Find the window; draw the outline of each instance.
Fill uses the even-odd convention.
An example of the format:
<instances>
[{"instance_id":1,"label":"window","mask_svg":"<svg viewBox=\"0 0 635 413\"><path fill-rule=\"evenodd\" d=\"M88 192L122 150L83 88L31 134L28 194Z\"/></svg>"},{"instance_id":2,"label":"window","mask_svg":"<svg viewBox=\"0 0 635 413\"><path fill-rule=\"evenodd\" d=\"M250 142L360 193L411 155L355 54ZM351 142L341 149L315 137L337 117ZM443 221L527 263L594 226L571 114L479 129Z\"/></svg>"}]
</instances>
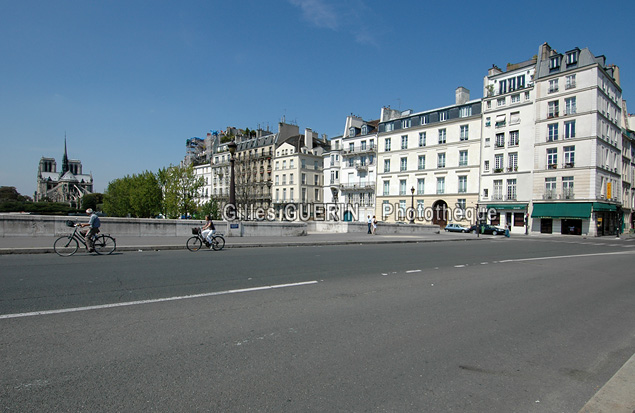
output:
<instances>
[{"instance_id":1,"label":"window","mask_svg":"<svg viewBox=\"0 0 635 413\"><path fill-rule=\"evenodd\" d=\"M289 176L289 184L293 185L294 183L294 175L292 172Z\"/></svg>"},{"instance_id":2,"label":"window","mask_svg":"<svg viewBox=\"0 0 635 413\"><path fill-rule=\"evenodd\" d=\"M307 160L303 159L301 161L301 167L302 169L306 169L306 161Z\"/></svg>"},{"instance_id":3,"label":"window","mask_svg":"<svg viewBox=\"0 0 635 413\"><path fill-rule=\"evenodd\" d=\"M420 132L419 135L419 147L425 147L426 145L426 132Z\"/></svg>"},{"instance_id":4,"label":"window","mask_svg":"<svg viewBox=\"0 0 635 413\"><path fill-rule=\"evenodd\" d=\"M282 200L283 202L286 201L286 193L287 189L285 188L283 188L282 192L283 196L282 194Z\"/></svg>"},{"instance_id":5,"label":"window","mask_svg":"<svg viewBox=\"0 0 635 413\"><path fill-rule=\"evenodd\" d=\"M574 177L570 176L572 177L562 177L562 180L563 198L568 199L572 199L574 196L573 192L574 188Z\"/></svg>"},{"instance_id":6,"label":"window","mask_svg":"<svg viewBox=\"0 0 635 413\"><path fill-rule=\"evenodd\" d=\"M423 178L418 178L417 181L417 193L418 195L422 195L425 194L425 179Z\"/></svg>"},{"instance_id":7,"label":"window","mask_svg":"<svg viewBox=\"0 0 635 413\"><path fill-rule=\"evenodd\" d=\"M503 196L503 181L501 180L494 180L493 185L494 183L493 200L502 200Z\"/></svg>"},{"instance_id":8,"label":"window","mask_svg":"<svg viewBox=\"0 0 635 413\"><path fill-rule=\"evenodd\" d=\"M556 99L555 101L548 102L548 118L558 117L559 113L559 103Z\"/></svg>"},{"instance_id":9,"label":"window","mask_svg":"<svg viewBox=\"0 0 635 413\"><path fill-rule=\"evenodd\" d=\"M549 80L549 86L548 93L554 93L558 91L559 90L558 83L558 79L551 79L553 80Z\"/></svg>"},{"instance_id":10,"label":"window","mask_svg":"<svg viewBox=\"0 0 635 413\"><path fill-rule=\"evenodd\" d=\"M444 153L440 153L438 154L438 158L437 167L440 168L445 168L446 154Z\"/></svg>"},{"instance_id":11,"label":"window","mask_svg":"<svg viewBox=\"0 0 635 413\"><path fill-rule=\"evenodd\" d=\"M485 124L486 128L487 127L491 126L491 117L486 117Z\"/></svg>"},{"instance_id":12,"label":"window","mask_svg":"<svg viewBox=\"0 0 635 413\"><path fill-rule=\"evenodd\" d=\"M566 62L567 66L576 64L578 60L578 52L576 51L571 51L573 52L568 52L566 55Z\"/></svg>"},{"instance_id":13,"label":"window","mask_svg":"<svg viewBox=\"0 0 635 413\"><path fill-rule=\"evenodd\" d=\"M368 125L363 125L361 129L361 134L363 135L367 135L368 133L368 129L369 131Z\"/></svg>"},{"instance_id":14,"label":"window","mask_svg":"<svg viewBox=\"0 0 635 413\"><path fill-rule=\"evenodd\" d=\"M290 167L290 168L294 168L294 161L293 159L289 161Z\"/></svg>"},{"instance_id":15,"label":"window","mask_svg":"<svg viewBox=\"0 0 635 413\"><path fill-rule=\"evenodd\" d=\"M446 129L440 129L438 132L438 143L441 144L445 144L446 142Z\"/></svg>"},{"instance_id":16,"label":"window","mask_svg":"<svg viewBox=\"0 0 635 413\"><path fill-rule=\"evenodd\" d=\"M497 100L497 105L498 107L506 105L505 104L505 98L500 98L498 99Z\"/></svg>"},{"instance_id":17,"label":"window","mask_svg":"<svg viewBox=\"0 0 635 413\"><path fill-rule=\"evenodd\" d=\"M384 172L390 172L390 159L385 159L384 162Z\"/></svg>"},{"instance_id":18,"label":"window","mask_svg":"<svg viewBox=\"0 0 635 413\"><path fill-rule=\"evenodd\" d=\"M367 143L364 139L364 141L361 141L361 150L363 151L367 149Z\"/></svg>"},{"instance_id":19,"label":"window","mask_svg":"<svg viewBox=\"0 0 635 413\"><path fill-rule=\"evenodd\" d=\"M574 74L570 75L567 75L565 78L565 89L569 89L577 87L576 86L576 75Z\"/></svg>"},{"instance_id":20,"label":"window","mask_svg":"<svg viewBox=\"0 0 635 413\"><path fill-rule=\"evenodd\" d=\"M573 97L569 98L565 98L565 115L571 115L576 114L576 97Z\"/></svg>"},{"instance_id":21,"label":"window","mask_svg":"<svg viewBox=\"0 0 635 413\"><path fill-rule=\"evenodd\" d=\"M463 125L461 126L460 127L460 141L463 141L468 140L469 134L469 125Z\"/></svg>"},{"instance_id":22,"label":"window","mask_svg":"<svg viewBox=\"0 0 635 413\"><path fill-rule=\"evenodd\" d=\"M400 180L399 183L399 195L406 195L406 180Z\"/></svg>"},{"instance_id":23,"label":"window","mask_svg":"<svg viewBox=\"0 0 635 413\"><path fill-rule=\"evenodd\" d=\"M406 119L402 120L402 127L403 129L411 127L411 119Z\"/></svg>"},{"instance_id":24,"label":"window","mask_svg":"<svg viewBox=\"0 0 635 413\"><path fill-rule=\"evenodd\" d=\"M350 167L354 167L355 159L354 157L350 157L349 159L348 157L348 166Z\"/></svg>"},{"instance_id":25,"label":"window","mask_svg":"<svg viewBox=\"0 0 635 413\"><path fill-rule=\"evenodd\" d=\"M407 169L407 159L408 158L404 157L400 159L400 171L406 171Z\"/></svg>"},{"instance_id":26,"label":"window","mask_svg":"<svg viewBox=\"0 0 635 413\"><path fill-rule=\"evenodd\" d=\"M420 170L424 170L425 168L425 162L426 158L425 155L419 155L418 158L418 169Z\"/></svg>"},{"instance_id":27,"label":"window","mask_svg":"<svg viewBox=\"0 0 635 413\"><path fill-rule=\"evenodd\" d=\"M560 56L554 56L550 58L549 67L550 70L555 70L559 69L560 65Z\"/></svg>"},{"instance_id":28,"label":"window","mask_svg":"<svg viewBox=\"0 0 635 413\"><path fill-rule=\"evenodd\" d=\"M499 82L499 94L503 94L507 93L507 82L503 80Z\"/></svg>"},{"instance_id":29,"label":"window","mask_svg":"<svg viewBox=\"0 0 635 413\"><path fill-rule=\"evenodd\" d=\"M566 146L563 148L564 158L565 168L569 167L573 167L575 163L575 146Z\"/></svg>"},{"instance_id":30,"label":"window","mask_svg":"<svg viewBox=\"0 0 635 413\"><path fill-rule=\"evenodd\" d=\"M294 199L294 188L290 188L290 201L292 201L293 203Z\"/></svg>"},{"instance_id":31,"label":"window","mask_svg":"<svg viewBox=\"0 0 635 413\"><path fill-rule=\"evenodd\" d=\"M389 132L394 130L394 126L393 122L389 122L385 124L385 128L386 132Z\"/></svg>"},{"instance_id":32,"label":"window","mask_svg":"<svg viewBox=\"0 0 635 413\"><path fill-rule=\"evenodd\" d=\"M528 91L526 91L524 95L525 96L525 100L527 101L530 100L530 92Z\"/></svg>"},{"instance_id":33,"label":"window","mask_svg":"<svg viewBox=\"0 0 635 413\"><path fill-rule=\"evenodd\" d=\"M548 141L554 141L558 140L558 123L548 124Z\"/></svg>"},{"instance_id":34,"label":"window","mask_svg":"<svg viewBox=\"0 0 635 413\"><path fill-rule=\"evenodd\" d=\"M275 184L276 186L279 185L279 175L276 175L275 178Z\"/></svg>"},{"instance_id":35,"label":"window","mask_svg":"<svg viewBox=\"0 0 635 413\"><path fill-rule=\"evenodd\" d=\"M374 149L374 139L370 139L369 142L370 149Z\"/></svg>"},{"instance_id":36,"label":"window","mask_svg":"<svg viewBox=\"0 0 635 413\"><path fill-rule=\"evenodd\" d=\"M440 111L439 114L439 121L443 121L448 120L448 111Z\"/></svg>"},{"instance_id":37,"label":"window","mask_svg":"<svg viewBox=\"0 0 635 413\"><path fill-rule=\"evenodd\" d=\"M520 89L525 87L525 75L521 75L517 77L517 87Z\"/></svg>"},{"instance_id":38,"label":"window","mask_svg":"<svg viewBox=\"0 0 635 413\"><path fill-rule=\"evenodd\" d=\"M462 150L460 151L459 152L459 166L467 166L468 164L468 151L466 150Z\"/></svg>"},{"instance_id":39,"label":"window","mask_svg":"<svg viewBox=\"0 0 635 413\"><path fill-rule=\"evenodd\" d=\"M401 137L401 149L407 149L408 147L408 136L406 135L402 136Z\"/></svg>"},{"instance_id":40,"label":"window","mask_svg":"<svg viewBox=\"0 0 635 413\"><path fill-rule=\"evenodd\" d=\"M445 177L438 177L437 180L437 194L444 194L445 192Z\"/></svg>"},{"instance_id":41,"label":"window","mask_svg":"<svg viewBox=\"0 0 635 413\"><path fill-rule=\"evenodd\" d=\"M383 194L384 196L388 196L389 194L390 182L388 181L383 181Z\"/></svg>"},{"instance_id":42,"label":"window","mask_svg":"<svg viewBox=\"0 0 635 413\"><path fill-rule=\"evenodd\" d=\"M484 161L484 169L486 172L489 171L490 167L490 163L489 160L485 160L487 161Z\"/></svg>"},{"instance_id":43,"label":"window","mask_svg":"<svg viewBox=\"0 0 635 413\"><path fill-rule=\"evenodd\" d=\"M504 133L499 133L497 134L496 135L495 146L496 148L500 148L504 147Z\"/></svg>"},{"instance_id":44,"label":"window","mask_svg":"<svg viewBox=\"0 0 635 413\"><path fill-rule=\"evenodd\" d=\"M514 152L508 154L508 171L517 171L518 167L518 153Z\"/></svg>"},{"instance_id":45,"label":"window","mask_svg":"<svg viewBox=\"0 0 635 413\"><path fill-rule=\"evenodd\" d=\"M354 152L354 143L349 143L349 152Z\"/></svg>"},{"instance_id":46,"label":"window","mask_svg":"<svg viewBox=\"0 0 635 413\"><path fill-rule=\"evenodd\" d=\"M507 182L507 199L510 200L515 200L517 199L517 195L516 190L517 180L515 179L508 179Z\"/></svg>"},{"instance_id":47,"label":"window","mask_svg":"<svg viewBox=\"0 0 635 413\"><path fill-rule=\"evenodd\" d=\"M545 199L555 199L556 193L556 185L557 185L555 177L548 177L550 178L545 178Z\"/></svg>"},{"instance_id":48,"label":"window","mask_svg":"<svg viewBox=\"0 0 635 413\"><path fill-rule=\"evenodd\" d=\"M464 106L459 109L459 116L462 117L468 117L472 115L472 107L470 106Z\"/></svg>"},{"instance_id":49,"label":"window","mask_svg":"<svg viewBox=\"0 0 635 413\"><path fill-rule=\"evenodd\" d=\"M420 121L421 125L425 125L429 123L429 115L422 115L420 119Z\"/></svg>"},{"instance_id":50,"label":"window","mask_svg":"<svg viewBox=\"0 0 635 413\"><path fill-rule=\"evenodd\" d=\"M503 154L496 154L495 157L495 167L494 172L502 172L503 168Z\"/></svg>"},{"instance_id":51,"label":"window","mask_svg":"<svg viewBox=\"0 0 635 413\"><path fill-rule=\"evenodd\" d=\"M317 186L319 185L319 175L315 175L314 178L314 185Z\"/></svg>"},{"instance_id":52,"label":"window","mask_svg":"<svg viewBox=\"0 0 635 413\"><path fill-rule=\"evenodd\" d=\"M459 176L458 179L458 192L461 193L466 193L467 191L467 176Z\"/></svg>"},{"instance_id":53,"label":"window","mask_svg":"<svg viewBox=\"0 0 635 413\"><path fill-rule=\"evenodd\" d=\"M385 151L387 152L391 150L391 138L385 138Z\"/></svg>"},{"instance_id":54,"label":"window","mask_svg":"<svg viewBox=\"0 0 635 413\"><path fill-rule=\"evenodd\" d=\"M509 145L507 145L511 147L514 146L518 146L519 144L519 131L510 131L509 134Z\"/></svg>"},{"instance_id":55,"label":"window","mask_svg":"<svg viewBox=\"0 0 635 413\"><path fill-rule=\"evenodd\" d=\"M511 102L512 104L521 102L520 101L520 94L513 94L515 95L511 95Z\"/></svg>"},{"instance_id":56,"label":"window","mask_svg":"<svg viewBox=\"0 0 635 413\"><path fill-rule=\"evenodd\" d=\"M564 123L564 138L566 139L570 139L575 137L575 120L571 121L568 121Z\"/></svg>"},{"instance_id":57,"label":"window","mask_svg":"<svg viewBox=\"0 0 635 413\"><path fill-rule=\"evenodd\" d=\"M556 169L557 167L557 148L550 148L548 149L547 150L547 164L549 169Z\"/></svg>"}]
</instances>

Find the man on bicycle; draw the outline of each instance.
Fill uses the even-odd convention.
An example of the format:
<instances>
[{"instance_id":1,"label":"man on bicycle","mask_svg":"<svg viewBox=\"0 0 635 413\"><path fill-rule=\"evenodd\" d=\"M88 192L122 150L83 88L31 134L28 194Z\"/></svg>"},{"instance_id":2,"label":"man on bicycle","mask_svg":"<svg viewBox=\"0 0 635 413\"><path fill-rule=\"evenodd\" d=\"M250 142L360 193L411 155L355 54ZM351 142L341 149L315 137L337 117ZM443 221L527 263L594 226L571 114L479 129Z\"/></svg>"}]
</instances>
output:
<instances>
[{"instance_id":1,"label":"man on bicycle","mask_svg":"<svg viewBox=\"0 0 635 413\"><path fill-rule=\"evenodd\" d=\"M81 230L80 233L84 236L86 243L87 248L89 252L94 252L93 237L99 232L100 222L99 218L95 212L91 208L87 208L86 213L90 216L89 223L83 223L78 225L81 227L90 227L86 230Z\"/></svg>"}]
</instances>

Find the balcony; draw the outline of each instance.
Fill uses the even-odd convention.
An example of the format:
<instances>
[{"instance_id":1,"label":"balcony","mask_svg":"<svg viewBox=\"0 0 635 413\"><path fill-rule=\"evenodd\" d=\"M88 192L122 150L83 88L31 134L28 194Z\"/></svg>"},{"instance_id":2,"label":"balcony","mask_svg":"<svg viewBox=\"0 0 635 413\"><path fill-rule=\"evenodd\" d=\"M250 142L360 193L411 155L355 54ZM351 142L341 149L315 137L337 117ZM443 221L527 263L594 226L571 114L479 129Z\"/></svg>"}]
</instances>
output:
<instances>
[{"instance_id":1,"label":"balcony","mask_svg":"<svg viewBox=\"0 0 635 413\"><path fill-rule=\"evenodd\" d=\"M568 162L564 164L564 168L573 168L574 166L574 162Z\"/></svg>"},{"instance_id":2,"label":"balcony","mask_svg":"<svg viewBox=\"0 0 635 413\"><path fill-rule=\"evenodd\" d=\"M364 146L360 145L355 145L353 148L349 147L348 149L344 149L342 152L343 155L358 154L362 153L375 152L376 150L376 146L374 145L368 145Z\"/></svg>"},{"instance_id":3,"label":"balcony","mask_svg":"<svg viewBox=\"0 0 635 413\"><path fill-rule=\"evenodd\" d=\"M362 190L373 189L374 191L375 185L375 181L368 181L368 182L346 183L344 183L340 184L340 189L344 191L347 190Z\"/></svg>"},{"instance_id":4,"label":"balcony","mask_svg":"<svg viewBox=\"0 0 635 413\"><path fill-rule=\"evenodd\" d=\"M557 195L555 190L551 190L547 189L544 194L543 193L542 199L549 200L553 199L557 199Z\"/></svg>"},{"instance_id":5,"label":"balcony","mask_svg":"<svg viewBox=\"0 0 635 413\"><path fill-rule=\"evenodd\" d=\"M507 172L516 172L518 171L518 167L508 167L506 168Z\"/></svg>"}]
</instances>

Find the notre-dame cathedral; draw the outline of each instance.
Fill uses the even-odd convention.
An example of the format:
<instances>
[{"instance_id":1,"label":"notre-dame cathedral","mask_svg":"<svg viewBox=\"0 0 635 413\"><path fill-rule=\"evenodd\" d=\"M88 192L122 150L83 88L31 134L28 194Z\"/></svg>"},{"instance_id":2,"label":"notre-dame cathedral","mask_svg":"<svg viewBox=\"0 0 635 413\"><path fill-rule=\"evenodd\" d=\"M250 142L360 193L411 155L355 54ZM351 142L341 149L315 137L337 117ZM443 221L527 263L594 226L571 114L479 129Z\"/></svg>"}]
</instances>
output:
<instances>
[{"instance_id":1,"label":"notre-dame cathedral","mask_svg":"<svg viewBox=\"0 0 635 413\"><path fill-rule=\"evenodd\" d=\"M57 164L54 158L43 157L40 159L37 176L37 189L35 195L35 201L45 201L69 203L70 206L78 208L81 206L81 199L85 195L93 192L93 179L92 174L83 174L81 161L77 160L69 160L67 154L66 139L65 141L61 172L57 172Z\"/></svg>"}]
</instances>

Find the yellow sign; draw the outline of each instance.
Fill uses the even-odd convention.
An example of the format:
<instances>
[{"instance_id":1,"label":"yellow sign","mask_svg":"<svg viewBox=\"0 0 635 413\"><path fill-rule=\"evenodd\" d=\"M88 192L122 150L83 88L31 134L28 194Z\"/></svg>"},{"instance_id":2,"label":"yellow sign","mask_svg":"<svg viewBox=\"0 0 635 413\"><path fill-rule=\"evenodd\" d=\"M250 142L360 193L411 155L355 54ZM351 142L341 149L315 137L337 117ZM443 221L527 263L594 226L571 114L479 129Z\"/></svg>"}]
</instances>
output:
<instances>
[{"instance_id":1,"label":"yellow sign","mask_svg":"<svg viewBox=\"0 0 635 413\"><path fill-rule=\"evenodd\" d=\"M612 197L612 186L611 182L607 182L607 199L611 199Z\"/></svg>"}]
</instances>

